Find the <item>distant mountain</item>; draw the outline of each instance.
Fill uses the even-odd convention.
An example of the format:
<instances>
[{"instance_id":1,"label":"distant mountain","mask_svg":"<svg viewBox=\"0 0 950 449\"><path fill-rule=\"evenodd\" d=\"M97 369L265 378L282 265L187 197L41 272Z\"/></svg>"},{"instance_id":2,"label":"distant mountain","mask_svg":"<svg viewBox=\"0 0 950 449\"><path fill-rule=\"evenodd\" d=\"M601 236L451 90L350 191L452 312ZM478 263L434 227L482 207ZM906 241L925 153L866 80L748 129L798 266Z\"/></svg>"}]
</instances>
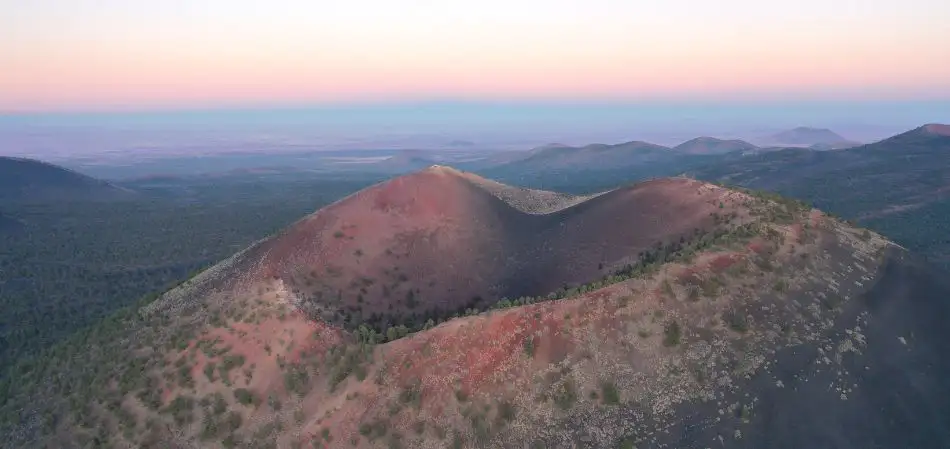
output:
<instances>
[{"instance_id":1,"label":"distant mountain","mask_svg":"<svg viewBox=\"0 0 950 449\"><path fill-rule=\"evenodd\" d=\"M129 197L133 192L116 186L105 181L93 178L62 167L41 161L23 158L0 157L0 200L11 201L84 200L105 200Z\"/></svg>"},{"instance_id":2,"label":"distant mountain","mask_svg":"<svg viewBox=\"0 0 950 449\"><path fill-rule=\"evenodd\" d=\"M744 156L726 155L719 162L700 168L693 168L688 172L700 178L760 189L765 189L812 202L818 207L866 224L905 245L940 261L950 267L950 152L950 125L929 124L877 142L837 151L815 151L804 148L787 149Z\"/></svg>"},{"instance_id":3,"label":"distant mountain","mask_svg":"<svg viewBox=\"0 0 950 449\"><path fill-rule=\"evenodd\" d=\"M767 138L771 144L782 145L811 146L816 144L833 145L849 141L840 135L828 129L820 128L802 127L798 127L793 129L777 133Z\"/></svg>"},{"instance_id":4,"label":"distant mountain","mask_svg":"<svg viewBox=\"0 0 950 449\"><path fill-rule=\"evenodd\" d=\"M670 159L676 155L667 147L640 141L632 141L619 144L593 144L582 147L575 147L557 144L551 144L531 150L526 157L494 168L503 171L524 171L528 172L541 171L576 170L595 170L614 169L635 166Z\"/></svg>"},{"instance_id":5,"label":"distant mountain","mask_svg":"<svg viewBox=\"0 0 950 449\"><path fill-rule=\"evenodd\" d=\"M923 126L923 131L927 132L931 134L939 135L944 136L950 136L950 125L942 124L928 124Z\"/></svg>"},{"instance_id":6,"label":"distant mountain","mask_svg":"<svg viewBox=\"0 0 950 449\"><path fill-rule=\"evenodd\" d=\"M436 164L437 160L433 159L434 152L418 150L401 150L392 156L374 164L375 168L381 169L398 173L414 171Z\"/></svg>"},{"instance_id":7,"label":"distant mountain","mask_svg":"<svg viewBox=\"0 0 950 449\"><path fill-rule=\"evenodd\" d=\"M896 135L873 144L865 145L864 148L879 150L899 151L901 147L907 146L909 151L926 151L926 149L935 149L939 148L943 149L950 141L950 125L940 124L927 124L909 131ZM948 153L938 153L945 156Z\"/></svg>"},{"instance_id":8,"label":"distant mountain","mask_svg":"<svg viewBox=\"0 0 950 449\"><path fill-rule=\"evenodd\" d=\"M741 140L724 140L711 137L698 137L671 148L674 152L682 154L707 155L723 154L735 151L739 151L752 150L757 148L755 145Z\"/></svg>"}]
</instances>

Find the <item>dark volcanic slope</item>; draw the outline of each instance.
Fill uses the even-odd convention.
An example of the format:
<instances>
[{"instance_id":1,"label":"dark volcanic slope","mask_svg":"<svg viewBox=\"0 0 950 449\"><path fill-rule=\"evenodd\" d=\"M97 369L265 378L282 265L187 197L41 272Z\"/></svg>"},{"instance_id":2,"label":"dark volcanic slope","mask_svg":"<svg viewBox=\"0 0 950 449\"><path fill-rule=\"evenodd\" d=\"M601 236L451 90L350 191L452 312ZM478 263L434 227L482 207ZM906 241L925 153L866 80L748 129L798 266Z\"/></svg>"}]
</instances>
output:
<instances>
[{"instance_id":1,"label":"dark volcanic slope","mask_svg":"<svg viewBox=\"0 0 950 449\"><path fill-rule=\"evenodd\" d=\"M683 154L706 155L723 154L735 151L739 151L756 149L756 146L747 142L740 140L725 140L709 137L699 137L683 143L671 149L675 152Z\"/></svg>"},{"instance_id":2,"label":"dark volcanic slope","mask_svg":"<svg viewBox=\"0 0 950 449\"><path fill-rule=\"evenodd\" d=\"M845 304L835 320L835 329L826 334L833 350L829 352L819 343L777 352L777 363L767 371L742 383L749 390L762 392L742 439L729 447L756 448L764 447L793 449L807 447L858 449L874 447L899 448L950 448L950 357L950 335L944 319L950 312L950 287L941 273L896 249L890 249L872 287ZM711 441L716 435L712 428L701 432ZM785 388L773 388L781 380ZM808 292L801 292L803 304Z\"/></svg>"},{"instance_id":3,"label":"dark volcanic slope","mask_svg":"<svg viewBox=\"0 0 950 449\"><path fill-rule=\"evenodd\" d=\"M0 156L0 200L13 201L81 200L113 199L127 197L131 192L108 183L52 164L30 159L4 157Z\"/></svg>"},{"instance_id":4,"label":"dark volcanic slope","mask_svg":"<svg viewBox=\"0 0 950 449\"><path fill-rule=\"evenodd\" d=\"M427 170L394 179L359 192L317 212L248 251L237 264L241 285L250 285L270 279L280 279L327 321L380 325L402 319L418 321L454 313L470 307L483 307L505 297L545 294L565 285L590 281L635 259L639 253L661 242L676 240L714 226L713 212L719 211L718 193L701 189L702 183L686 179L657 180L608 192L582 201L575 196L552 197L545 192L508 188L511 196L498 191L499 184L451 168L435 166ZM524 203L543 202L547 213L525 212ZM559 198L568 208L553 207L550 202Z\"/></svg>"},{"instance_id":5,"label":"dark volcanic slope","mask_svg":"<svg viewBox=\"0 0 950 449\"><path fill-rule=\"evenodd\" d=\"M828 246L826 274L805 272L807 280L783 293L777 289L771 292L756 290L750 302L736 301L743 313L741 333L750 339L734 347L744 358L730 362L718 359L715 338L704 348L705 333L700 325L691 344L679 365L675 362L660 371L675 379L656 382L661 391L650 400L581 414L562 426L575 430L571 437L562 433L543 439L545 447L565 447L589 437L607 448L610 442L585 430L627 428L620 440L636 443L637 448L674 447L696 449L709 447L798 449L931 448L950 448L950 359L944 356L950 351L950 335L943 317L950 313L950 287L944 275L895 247L875 251L876 262L863 255L846 253L841 246ZM694 392L694 399L681 401L681 394L706 382L720 386ZM793 316L827 319L826 323L805 325ZM755 349L757 339L772 341L764 354ZM738 330L728 312L722 316L725 324ZM679 403L666 412L656 413L667 406L663 399Z\"/></svg>"}]
</instances>

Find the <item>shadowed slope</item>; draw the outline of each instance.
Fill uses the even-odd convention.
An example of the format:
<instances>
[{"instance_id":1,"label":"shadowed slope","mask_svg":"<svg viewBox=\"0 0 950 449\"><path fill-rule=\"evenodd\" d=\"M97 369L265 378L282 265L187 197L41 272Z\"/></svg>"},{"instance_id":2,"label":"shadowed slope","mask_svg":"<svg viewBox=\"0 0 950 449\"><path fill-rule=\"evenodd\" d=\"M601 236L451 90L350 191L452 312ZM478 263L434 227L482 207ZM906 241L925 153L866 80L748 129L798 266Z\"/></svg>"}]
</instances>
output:
<instances>
[{"instance_id":1,"label":"shadowed slope","mask_svg":"<svg viewBox=\"0 0 950 449\"><path fill-rule=\"evenodd\" d=\"M128 197L132 192L115 186L109 183L51 164L31 159L4 157L0 156L0 201L19 201L80 200L107 200Z\"/></svg>"}]
</instances>

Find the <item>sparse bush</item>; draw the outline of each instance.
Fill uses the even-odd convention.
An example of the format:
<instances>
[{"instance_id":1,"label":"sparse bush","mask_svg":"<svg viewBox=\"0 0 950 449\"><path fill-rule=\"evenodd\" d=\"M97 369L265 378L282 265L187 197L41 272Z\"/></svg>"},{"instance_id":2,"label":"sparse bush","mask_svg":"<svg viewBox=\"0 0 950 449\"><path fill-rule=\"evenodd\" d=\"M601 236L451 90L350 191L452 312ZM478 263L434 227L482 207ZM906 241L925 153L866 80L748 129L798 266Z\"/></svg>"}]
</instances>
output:
<instances>
[{"instance_id":1,"label":"sparse bush","mask_svg":"<svg viewBox=\"0 0 950 449\"><path fill-rule=\"evenodd\" d=\"M676 299L675 291L673 289L671 284L668 279L664 279L661 284L661 288L663 293L673 299Z\"/></svg>"},{"instance_id":2,"label":"sparse bush","mask_svg":"<svg viewBox=\"0 0 950 449\"><path fill-rule=\"evenodd\" d=\"M635 443L635 439L632 437L625 437L618 442L617 449L637 449Z\"/></svg>"},{"instance_id":3,"label":"sparse bush","mask_svg":"<svg viewBox=\"0 0 950 449\"><path fill-rule=\"evenodd\" d=\"M787 281L783 279L778 279L773 286L773 289L778 292L786 292L788 289L788 285Z\"/></svg>"},{"instance_id":4,"label":"sparse bush","mask_svg":"<svg viewBox=\"0 0 950 449\"><path fill-rule=\"evenodd\" d=\"M239 388L234 391L234 396L238 403L245 405L250 405L255 403L255 399L252 393L248 390L244 388Z\"/></svg>"},{"instance_id":5,"label":"sparse bush","mask_svg":"<svg viewBox=\"0 0 950 449\"><path fill-rule=\"evenodd\" d=\"M821 300L822 305L828 310L833 310L839 306L843 302L842 298L836 295L829 295Z\"/></svg>"},{"instance_id":6,"label":"sparse bush","mask_svg":"<svg viewBox=\"0 0 950 449\"><path fill-rule=\"evenodd\" d=\"M421 388L421 381L414 379L409 385L405 386L400 393L399 398L402 403L406 403L418 408L421 402L421 397L422 393Z\"/></svg>"},{"instance_id":7,"label":"sparse bush","mask_svg":"<svg viewBox=\"0 0 950 449\"><path fill-rule=\"evenodd\" d=\"M194 382L191 373L191 367L186 364L179 367L177 372L178 376L178 383L180 387L185 388L190 388L194 386Z\"/></svg>"},{"instance_id":8,"label":"sparse bush","mask_svg":"<svg viewBox=\"0 0 950 449\"><path fill-rule=\"evenodd\" d=\"M279 411L280 410L282 406L280 401L278 397L272 393L268 396L268 405L271 409L275 411Z\"/></svg>"},{"instance_id":9,"label":"sparse bush","mask_svg":"<svg viewBox=\"0 0 950 449\"><path fill-rule=\"evenodd\" d=\"M568 410L573 406L577 399L577 392L573 380L567 379L557 387L554 393L554 401L557 406L563 410Z\"/></svg>"},{"instance_id":10,"label":"sparse bush","mask_svg":"<svg viewBox=\"0 0 950 449\"><path fill-rule=\"evenodd\" d=\"M425 421L421 420L418 420L413 423L413 430L417 435L421 435L424 434L425 430Z\"/></svg>"},{"instance_id":11,"label":"sparse bush","mask_svg":"<svg viewBox=\"0 0 950 449\"><path fill-rule=\"evenodd\" d=\"M227 403L224 398L220 393L213 393L214 400L213 407L213 413L216 415L221 415L227 411Z\"/></svg>"},{"instance_id":12,"label":"sparse bush","mask_svg":"<svg viewBox=\"0 0 950 449\"><path fill-rule=\"evenodd\" d=\"M209 382L214 382L215 378L214 376L214 372L216 365L214 362L208 362L205 366L203 371L205 375Z\"/></svg>"},{"instance_id":13,"label":"sparse bush","mask_svg":"<svg viewBox=\"0 0 950 449\"><path fill-rule=\"evenodd\" d=\"M529 357L533 357L535 353L535 349L534 338L533 336L527 336L523 341L523 350Z\"/></svg>"},{"instance_id":14,"label":"sparse bush","mask_svg":"<svg viewBox=\"0 0 950 449\"><path fill-rule=\"evenodd\" d=\"M177 396L163 411L172 415L175 422L179 425L183 425L190 422L194 419L193 414L193 410L195 402L193 398L186 396Z\"/></svg>"},{"instance_id":15,"label":"sparse bush","mask_svg":"<svg viewBox=\"0 0 950 449\"><path fill-rule=\"evenodd\" d=\"M498 411L498 416L505 422L510 422L514 420L516 416L516 409L514 405L509 401L503 401L499 404Z\"/></svg>"},{"instance_id":16,"label":"sparse bush","mask_svg":"<svg viewBox=\"0 0 950 449\"><path fill-rule=\"evenodd\" d=\"M364 422L359 425L358 431L361 435L365 436L369 436L372 432L372 428L371 424L367 423Z\"/></svg>"},{"instance_id":17,"label":"sparse bush","mask_svg":"<svg viewBox=\"0 0 950 449\"><path fill-rule=\"evenodd\" d=\"M605 381L600 382L601 391L601 395L603 403L609 405L614 405L619 404L620 400L618 391L615 384L609 381Z\"/></svg>"},{"instance_id":18,"label":"sparse bush","mask_svg":"<svg viewBox=\"0 0 950 449\"><path fill-rule=\"evenodd\" d=\"M665 346L670 347L676 346L680 344L682 338L680 325L677 321L673 320L666 324L664 328L664 338L663 342Z\"/></svg>"},{"instance_id":19,"label":"sparse bush","mask_svg":"<svg viewBox=\"0 0 950 449\"><path fill-rule=\"evenodd\" d=\"M289 392L301 395L306 393L309 382L309 376L305 366L294 364L284 373L284 379L285 389Z\"/></svg>"},{"instance_id":20,"label":"sparse bush","mask_svg":"<svg viewBox=\"0 0 950 449\"><path fill-rule=\"evenodd\" d=\"M749 328L747 319L745 315L737 311L732 311L726 314L725 314L724 318L729 328L736 332L741 333L748 332Z\"/></svg>"},{"instance_id":21,"label":"sparse bush","mask_svg":"<svg viewBox=\"0 0 950 449\"><path fill-rule=\"evenodd\" d=\"M364 365L360 364L361 365L357 365L354 369L354 373L358 381L363 382L366 378L368 373L366 368Z\"/></svg>"},{"instance_id":22,"label":"sparse bush","mask_svg":"<svg viewBox=\"0 0 950 449\"><path fill-rule=\"evenodd\" d=\"M751 419L752 415L752 408L747 405L743 404L742 406L737 409L737 415L743 422L747 422Z\"/></svg>"},{"instance_id":23,"label":"sparse bush","mask_svg":"<svg viewBox=\"0 0 950 449\"><path fill-rule=\"evenodd\" d=\"M721 280L716 277L710 277L702 282L701 286L703 295L707 297L713 298L719 295L720 288L722 284Z\"/></svg>"}]
</instances>

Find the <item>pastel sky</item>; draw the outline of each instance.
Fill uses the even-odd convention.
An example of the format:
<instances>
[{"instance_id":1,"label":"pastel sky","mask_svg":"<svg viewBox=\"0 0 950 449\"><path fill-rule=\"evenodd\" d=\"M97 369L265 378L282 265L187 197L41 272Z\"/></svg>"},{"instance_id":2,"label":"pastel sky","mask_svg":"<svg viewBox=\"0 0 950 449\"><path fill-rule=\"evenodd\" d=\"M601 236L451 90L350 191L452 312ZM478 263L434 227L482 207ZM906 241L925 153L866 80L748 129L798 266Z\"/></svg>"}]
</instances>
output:
<instances>
[{"instance_id":1,"label":"pastel sky","mask_svg":"<svg viewBox=\"0 0 950 449\"><path fill-rule=\"evenodd\" d=\"M607 100L836 98L841 99L948 99L950 87L950 0L929 0L503 0L0 0L0 111L106 110L433 100Z\"/></svg>"}]
</instances>

